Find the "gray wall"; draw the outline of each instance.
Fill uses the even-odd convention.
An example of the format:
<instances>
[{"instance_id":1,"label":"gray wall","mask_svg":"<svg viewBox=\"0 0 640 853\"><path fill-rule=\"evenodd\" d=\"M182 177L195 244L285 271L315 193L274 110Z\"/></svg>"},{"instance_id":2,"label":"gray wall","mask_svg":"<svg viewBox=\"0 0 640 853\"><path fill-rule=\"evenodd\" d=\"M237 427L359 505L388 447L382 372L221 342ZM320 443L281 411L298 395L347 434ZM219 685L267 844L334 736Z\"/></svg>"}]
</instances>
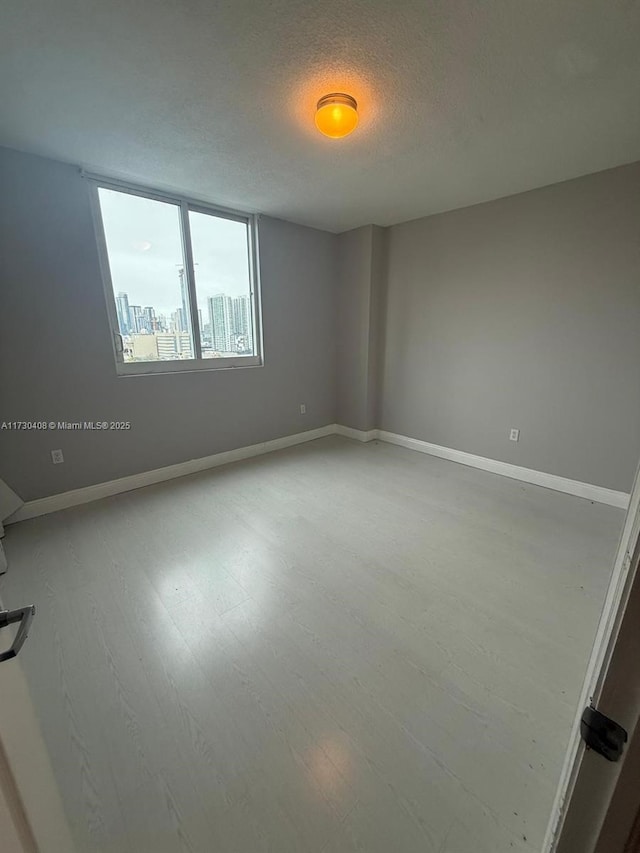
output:
<instances>
[{"instance_id":1,"label":"gray wall","mask_svg":"<svg viewBox=\"0 0 640 853\"><path fill-rule=\"evenodd\" d=\"M335 420L335 235L263 217L259 227L265 351L265 367L137 377L116 377L86 183L74 167L0 148L0 420L131 420L134 429L126 433L80 432L52 433L0 432L0 476L27 500L325 425ZM49 455L52 448L63 449L65 464L53 466ZM299 403L306 403L307 415L299 415Z\"/></svg>"},{"instance_id":2,"label":"gray wall","mask_svg":"<svg viewBox=\"0 0 640 853\"><path fill-rule=\"evenodd\" d=\"M639 163L500 200L402 224L389 229L386 339L380 424L383 429L453 448L614 489L629 491L640 452L640 167ZM519 444L507 440L510 426L522 429Z\"/></svg>"},{"instance_id":3,"label":"gray wall","mask_svg":"<svg viewBox=\"0 0 640 853\"><path fill-rule=\"evenodd\" d=\"M365 431L378 427L380 374L384 317L384 293L386 286L385 253L386 245L386 229L370 225L342 233L338 237L338 304L336 322L338 339L337 380L337 419L340 424Z\"/></svg>"},{"instance_id":4,"label":"gray wall","mask_svg":"<svg viewBox=\"0 0 640 853\"><path fill-rule=\"evenodd\" d=\"M369 355L369 314L371 247L371 225L342 233L338 237L338 307L336 319L336 327L338 338L337 363L337 421L344 425L363 430L370 429L368 414L369 407L367 378Z\"/></svg>"},{"instance_id":5,"label":"gray wall","mask_svg":"<svg viewBox=\"0 0 640 853\"><path fill-rule=\"evenodd\" d=\"M640 446L640 163L505 199L384 229L368 226L337 236L267 218L260 220L260 243L266 364L264 368L134 377L116 377L85 180L73 167L0 148L0 420L131 420L131 433L29 433L0 431L0 476L27 500L320 426L336 421L361 429L381 428L446 446L616 489L629 490ZM64 465L52 466L49 451L60 446L66 456ZM520 443L508 442L508 429L521 428ZM308 415L298 414L303 401Z\"/></svg>"}]
</instances>

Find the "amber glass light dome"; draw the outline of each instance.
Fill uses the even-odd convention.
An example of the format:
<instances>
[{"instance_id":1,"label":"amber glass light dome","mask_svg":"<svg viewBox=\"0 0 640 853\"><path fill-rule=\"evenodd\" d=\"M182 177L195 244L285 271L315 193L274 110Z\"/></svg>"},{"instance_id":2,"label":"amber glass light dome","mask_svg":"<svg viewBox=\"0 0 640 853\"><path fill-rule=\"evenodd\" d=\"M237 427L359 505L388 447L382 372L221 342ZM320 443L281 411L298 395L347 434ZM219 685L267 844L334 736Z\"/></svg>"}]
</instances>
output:
<instances>
[{"instance_id":1,"label":"amber glass light dome","mask_svg":"<svg viewBox=\"0 0 640 853\"><path fill-rule=\"evenodd\" d=\"M324 96L318 101L315 122L319 131L330 138L340 138L348 135L355 129L358 123L357 102L353 97L342 93L332 93Z\"/></svg>"}]
</instances>

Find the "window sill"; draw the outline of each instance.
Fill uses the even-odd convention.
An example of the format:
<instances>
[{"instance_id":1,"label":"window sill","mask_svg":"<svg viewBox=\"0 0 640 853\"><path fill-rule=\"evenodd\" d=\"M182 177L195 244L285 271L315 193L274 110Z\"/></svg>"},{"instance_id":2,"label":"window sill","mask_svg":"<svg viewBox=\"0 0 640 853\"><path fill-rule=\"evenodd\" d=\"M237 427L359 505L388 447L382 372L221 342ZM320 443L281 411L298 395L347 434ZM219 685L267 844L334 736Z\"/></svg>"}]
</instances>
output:
<instances>
[{"instance_id":1,"label":"window sill","mask_svg":"<svg viewBox=\"0 0 640 853\"><path fill-rule=\"evenodd\" d=\"M116 370L118 377L176 374L182 373L207 372L213 371L242 369L259 367L263 367L263 360L258 356L248 356L246 357L210 359L189 359L172 361L138 362L116 363Z\"/></svg>"}]
</instances>

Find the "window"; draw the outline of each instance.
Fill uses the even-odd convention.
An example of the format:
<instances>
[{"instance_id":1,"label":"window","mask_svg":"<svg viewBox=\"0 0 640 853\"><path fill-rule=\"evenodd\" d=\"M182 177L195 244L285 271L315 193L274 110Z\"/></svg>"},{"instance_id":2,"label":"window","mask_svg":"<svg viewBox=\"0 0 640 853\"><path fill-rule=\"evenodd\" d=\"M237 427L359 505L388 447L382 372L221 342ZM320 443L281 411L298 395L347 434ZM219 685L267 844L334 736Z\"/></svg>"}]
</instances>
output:
<instances>
[{"instance_id":1,"label":"window","mask_svg":"<svg viewBox=\"0 0 640 853\"><path fill-rule=\"evenodd\" d=\"M181 199L148 193L106 182L94 181L97 227L118 373L135 374L257 365L261 363L258 302L255 284L254 222L251 217L223 212Z\"/></svg>"}]
</instances>

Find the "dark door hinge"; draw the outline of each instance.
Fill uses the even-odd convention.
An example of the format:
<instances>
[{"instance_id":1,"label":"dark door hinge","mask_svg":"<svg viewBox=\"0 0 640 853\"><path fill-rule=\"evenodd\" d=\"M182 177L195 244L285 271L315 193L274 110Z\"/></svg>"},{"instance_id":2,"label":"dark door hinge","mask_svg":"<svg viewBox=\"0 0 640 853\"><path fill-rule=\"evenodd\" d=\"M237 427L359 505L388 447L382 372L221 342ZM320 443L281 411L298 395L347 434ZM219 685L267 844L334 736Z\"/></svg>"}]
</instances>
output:
<instances>
[{"instance_id":1,"label":"dark door hinge","mask_svg":"<svg viewBox=\"0 0 640 853\"><path fill-rule=\"evenodd\" d=\"M624 746L628 739L627 732L623 727L591 706L585 709L582 715L580 728L582 737L588 748L592 749L610 761L617 762L623 754Z\"/></svg>"}]
</instances>

